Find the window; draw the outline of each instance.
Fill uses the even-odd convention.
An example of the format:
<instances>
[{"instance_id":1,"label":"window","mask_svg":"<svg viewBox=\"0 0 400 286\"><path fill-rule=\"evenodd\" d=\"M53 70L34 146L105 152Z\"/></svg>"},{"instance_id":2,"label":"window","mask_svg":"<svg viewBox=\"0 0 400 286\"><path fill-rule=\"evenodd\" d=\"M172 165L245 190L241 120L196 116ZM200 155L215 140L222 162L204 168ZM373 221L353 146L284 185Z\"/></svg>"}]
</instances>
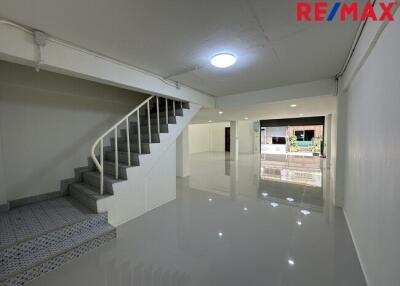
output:
<instances>
[{"instance_id":1,"label":"window","mask_svg":"<svg viewBox=\"0 0 400 286\"><path fill-rule=\"evenodd\" d=\"M295 131L295 134L293 134L297 137L297 141L304 141L304 131Z\"/></svg>"},{"instance_id":2,"label":"window","mask_svg":"<svg viewBox=\"0 0 400 286\"><path fill-rule=\"evenodd\" d=\"M284 137L272 137L272 144L284 144L282 145L286 144L286 138Z\"/></svg>"},{"instance_id":3,"label":"window","mask_svg":"<svg viewBox=\"0 0 400 286\"><path fill-rule=\"evenodd\" d=\"M305 130L304 133L304 141L312 141L314 137L314 130Z\"/></svg>"},{"instance_id":4,"label":"window","mask_svg":"<svg viewBox=\"0 0 400 286\"><path fill-rule=\"evenodd\" d=\"M294 132L296 133L294 134L297 138L297 141L312 141L314 137L314 130L299 130Z\"/></svg>"}]
</instances>

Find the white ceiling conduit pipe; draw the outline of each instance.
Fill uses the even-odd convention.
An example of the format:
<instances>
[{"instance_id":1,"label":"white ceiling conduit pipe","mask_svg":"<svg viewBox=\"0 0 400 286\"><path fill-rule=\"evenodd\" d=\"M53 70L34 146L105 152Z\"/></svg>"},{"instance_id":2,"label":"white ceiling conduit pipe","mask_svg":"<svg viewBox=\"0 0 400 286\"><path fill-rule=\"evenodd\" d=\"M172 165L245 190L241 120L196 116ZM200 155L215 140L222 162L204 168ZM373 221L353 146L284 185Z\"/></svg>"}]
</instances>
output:
<instances>
[{"instance_id":1,"label":"white ceiling conduit pipe","mask_svg":"<svg viewBox=\"0 0 400 286\"><path fill-rule=\"evenodd\" d=\"M44 64L44 48L47 41L53 42L85 53L102 59L108 61L121 65L127 68L132 69L148 76L154 77L162 82L167 85L175 88L179 90L180 88L180 83L176 81L172 81L151 73L134 67L126 63L120 61L98 53L94 51L79 47L73 44L66 41L62 40L52 37L41 31L35 30L30 28L5 19L0 19L0 24L12 26L29 34L32 35L33 39L35 43L38 47L38 58L35 70L40 71L40 66Z\"/></svg>"}]
</instances>

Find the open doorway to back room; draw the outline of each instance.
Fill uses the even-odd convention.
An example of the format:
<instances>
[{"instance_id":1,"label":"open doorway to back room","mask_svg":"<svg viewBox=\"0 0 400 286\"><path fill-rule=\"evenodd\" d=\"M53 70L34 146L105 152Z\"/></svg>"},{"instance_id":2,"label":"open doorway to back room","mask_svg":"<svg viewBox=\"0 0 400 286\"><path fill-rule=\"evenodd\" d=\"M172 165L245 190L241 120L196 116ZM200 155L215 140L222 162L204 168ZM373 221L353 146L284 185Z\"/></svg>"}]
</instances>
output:
<instances>
[{"instance_id":1,"label":"open doorway to back room","mask_svg":"<svg viewBox=\"0 0 400 286\"><path fill-rule=\"evenodd\" d=\"M225 152L230 152L230 127L225 127Z\"/></svg>"},{"instance_id":2,"label":"open doorway to back room","mask_svg":"<svg viewBox=\"0 0 400 286\"><path fill-rule=\"evenodd\" d=\"M265 154L305 156L319 156L323 154L324 122L324 117L310 117L306 118L281 119L277 120L261 120L260 135L261 153Z\"/></svg>"},{"instance_id":3,"label":"open doorway to back room","mask_svg":"<svg viewBox=\"0 0 400 286\"><path fill-rule=\"evenodd\" d=\"M280 120L261 120L260 125L260 142L261 146L260 175L261 180L270 182L281 183L289 183L292 185L298 185L309 188L317 188L314 193L322 194L319 189L322 185L322 172L320 155L323 154L324 122L324 117L309 117L307 118L279 119Z\"/></svg>"}]
</instances>

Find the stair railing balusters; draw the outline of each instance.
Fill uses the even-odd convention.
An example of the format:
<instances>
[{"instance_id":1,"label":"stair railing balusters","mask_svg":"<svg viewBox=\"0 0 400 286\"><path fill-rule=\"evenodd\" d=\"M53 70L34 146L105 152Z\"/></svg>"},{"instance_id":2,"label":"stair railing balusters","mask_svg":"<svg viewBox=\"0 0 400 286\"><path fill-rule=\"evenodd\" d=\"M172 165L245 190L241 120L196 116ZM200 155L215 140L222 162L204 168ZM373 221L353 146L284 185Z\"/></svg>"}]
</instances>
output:
<instances>
[{"instance_id":1,"label":"stair railing balusters","mask_svg":"<svg viewBox=\"0 0 400 286\"><path fill-rule=\"evenodd\" d=\"M127 141L128 161L128 165L131 166L131 161L129 127L129 117L136 112L137 118L137 124L138 148L139 154L142 154L141 135L140 112L140 108L147 104L148 115L149 133L149 142L152 143L151 134L151 127L150 106L150 102L155 96L151 96L130 112L124 117L109 129L94 142L91 149L91 157L96 167L100 174L100 194L102 195L104 191L104 139L114 131L115 155L115 176L118 181L119 174L118 141L118 127L125 122L126 123ZM159 101L159 97L156 97L157 103L157 125L158 131L160 134L160 118ZM165 113L167 127L169 123L168 108L168 100L169 99L165 98ZM100 146L100 163L96 154L96 149L99 144ZM174 117L176 111L175 100L173 103L173 109ZM181 110L183 107L183 101L180 102Z\"/></svg>"},{"instance_id":2,"label":"stair railing balusters","mask_svg":"<svg viewBox=\"0 0 400 286\"><path fill-rule=\"evenodd\" d=\"M158 134L160 134L160 127L159 112L159 98L157 95L156 99L157 111L157 120Z\"/></svg>"},{"instance_id":3,"label":"stair railing balusters","mask_svg":"<svg viewBox=\"0 0 400 286\"><path fill-rule=\"evenodd\" d=\"M130 132L129 127L130 129L129 124L129 118L127 118L126 121L126 135L127 145L128 161L128 166L131 166L131 161L130 144Z\"/></svg>"},{"instance_id":4,"label":"stair railing balusters","mask_svg":"<svg viewBox=\"0 0 400 286\"><path fill-rule=\"evenodd\" d=\"M173 100L173 116L176 116L175 111L175 100Z\"/></svg>"},{"instance_id":5,"label":"stair railing balusters","mask_svg":"<svg viewBox=\"0 0 400 286\"><path fill-rule=\"evenodd\" d=\"M141 139L140 124L140 107L137 111L137 124L138 132L137 130L138 138L138 151L140 155L141 153Z\"/></svg>"},{"instance_id":6,"label":"stair railing balusters","mask_svg":"<svg viewBox=\"0 0 400 286\"><path fill-rule=\"evenodd\" d=\"M166 109L166 123L168 126L169 121L168 123L168 100L166 97L165 99L166 105L165 103Z\"/></svg>"},{"instance_id":7,"label":"stair railing balusters","mask_svg":"<svg viewBox=\"0 0 400 286\"><path fill-rule=\"evenodd\" d=\"M115 178L118 179L118 131L117 133L118 127L115 127L114 129L115 145Z\"/></svg>"},{"instance_id":8,"label":"stair railing balusters","mask_svg":"<svg viewBox=\"0 0 400 286\"><path fill-rule=\"evenodd\" d=\"M104 176L104 161L103 148L104 142L103 137L100 142L100 167L101 165L100 172L100 195L103 195L103 186Z\"/></svg>"},{"instance_id":9,"label":"stair railing balusters","mask_svg":"<svg viewBox=\"0 0 400 286\"><path fill-rule=\"evenodd\" d=\"M149 141L150 145L152 143L151 134L151 126L150 111L150 101L147 102L147 106L148 122L148 129Z\"/></svg>"}]
</instances>

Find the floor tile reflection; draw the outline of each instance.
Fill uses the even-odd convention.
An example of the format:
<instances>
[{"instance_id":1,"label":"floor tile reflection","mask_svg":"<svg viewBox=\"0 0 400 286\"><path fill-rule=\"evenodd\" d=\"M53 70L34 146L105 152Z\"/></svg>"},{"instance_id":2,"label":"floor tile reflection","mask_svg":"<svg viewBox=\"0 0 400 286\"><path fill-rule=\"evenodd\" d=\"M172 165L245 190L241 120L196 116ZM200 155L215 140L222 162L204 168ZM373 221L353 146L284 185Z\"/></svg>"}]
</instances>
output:
<instances>
[{"instance_id":1,"label":"floor tile reflection","mask_svg":"<svg viewBox=\"0 0 400 286\"><path fill-rule=\"evenodd\" d=\"M305 199L312 196L303 191L301 196L297 196L298 188L310 188L302 185L260 180L260 159L251 155L241 156L239 162L227 162L224 153L204 153L192 157L192 174L190 178L177 180L177 199L119 227L117 240L35 281L30 285L114 285L133 285L148 286L152 285L225 286L261 285L286 286L366 286L342 210L330 207L324 186L326 179L322 178L322 198ZM292 197L295 201L289 201L286 197Z\"/></svg>"},{"instance_id":2,"label":"floor tile reflection","mask_svg":"<svg viewBox=\"0 0 400 286\"><path fill-rule=\"evenodd\" d=\"M322 163L320 157L309 157L278 155L274 155L262 154L260 161L260 174L262 180L267 180L284 182L315 187L322 187Z\"/></svg>"}]
</instances>

